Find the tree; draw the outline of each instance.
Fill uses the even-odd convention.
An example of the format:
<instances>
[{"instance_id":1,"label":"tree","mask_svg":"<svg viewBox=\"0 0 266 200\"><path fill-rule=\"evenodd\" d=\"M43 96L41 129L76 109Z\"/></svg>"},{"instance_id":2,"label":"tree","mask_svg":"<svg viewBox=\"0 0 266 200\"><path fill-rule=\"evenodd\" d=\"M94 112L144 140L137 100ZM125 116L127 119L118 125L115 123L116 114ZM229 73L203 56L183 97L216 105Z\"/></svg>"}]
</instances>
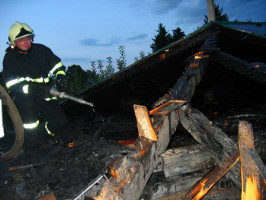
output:
<instances>
[{"instance_id":1,"label":"tree","mask_svg":"<svg viewBox=\"0 0 266 200\"><path fill-rule=\"evenodd\" d=\"M215 20L218 21L228 21L229 18L227 14L225 13L223 13L223 8L219 8L219 5L217 4L215 4ZM204 23L205 24L209 23L208 22L208 17L207 15L203 15L205 16Z\"/></svg>"},{"instance_id":2,"label":"tree","mask_svg":"<svg viewBox=\"0 0 266 200\"><path fill-rule=\"evenodd\" d=\"M116 60L118 69L120 71L126 68L126 60L125 47L122 45L119 46L119 48L120 56L121 57Z\"/></svg>"},{"instance_id":3,"label":"tree","mask_svg":"<svg viewBox=\"0 0 266 200\"><path fill-rule=\"evenodd\" d=\"M112 57L107 57L107 64L105 72L105 77L109 77L113 75L115 71L113 66L112 63Z\"/></svg>"},{"instance_id":4,"label":"tree","mask_svg":"<svg viewBox=\"0 0 266 200\"><path fill-rule=\"evenodd\" d=\"M66 71L66 75L68 79L69 85L69 92L70 94L74 94L81 91L82 90L88 87L88 76L86 72L78 65L72 65L68 67Z\"/></svg>"},{"instance_id":5,"label":"tree","mask_svg":"<svg viewBox=\"0 0 266 200\"><path fill-rule=\"evenodd\" d=\"M145 55L144 51L140 51L139 53L139 57L135 57L134 59L136 63L137 62L143 59L144 59Z\"/></svg>"},{"instance_id":6,"label":"tree","mask_svg":"<svg viewBox=\"0 0 266 200\"><path fill-rule=\"evenodd\" d=\"M3 71L1 71L0 74L0 83L4 88L6 86L3 79Z\"/></svg>"},{"instance_id":7,"label":"tree","mask_svg":"<svg viewBox=\"0 0 266 200\"><path fill-rule=\"evenodd\" d=\"M177 27L179 28L177 28L174 30L172 30L173 34L172 39L171 37L172 42L176 41L183 38L185 35L185 33L180 29L182 28Z\"/></svg>"},{"instance_id":8,"label":"tree","mask_svg":"<svg viewBox=\"0 0 266 200\"><path fill-rule=\"evenodd\" d=\"M158 30L155 30L159 33L158 34L154 36L156 37L152 39L154 43L150 45L151 48L153 52L154 52L169 44L172 40L172 36L168 33L162 23L159 23L158 28Z\"/></svg>"}]
</instances>

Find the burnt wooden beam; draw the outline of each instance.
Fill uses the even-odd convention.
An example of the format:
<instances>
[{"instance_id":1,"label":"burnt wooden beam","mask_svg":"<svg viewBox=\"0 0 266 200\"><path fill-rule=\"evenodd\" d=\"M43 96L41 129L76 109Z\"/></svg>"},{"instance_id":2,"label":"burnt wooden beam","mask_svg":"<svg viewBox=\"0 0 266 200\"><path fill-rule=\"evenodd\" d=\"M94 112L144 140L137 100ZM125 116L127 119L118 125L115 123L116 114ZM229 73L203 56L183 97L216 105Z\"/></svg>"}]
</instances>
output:
<instances>
[{"instance_id":1,"label":"burnt wooden beam","mask_svg":"<svg viewBox=\"0 0 266 200\"><path fill-rule=\"evenodd\" d=\"M219 62L220 63L225 67L229 69L237 72L240 74L250 78L257 82L262 84L266 84L266 64L261 62L250 63L242 59L238 58L234 56L224 52L222 52L215 54L212 58L215 62Z\"/></svg>"},{"instance_id":2,"label":"burnt wooden beam","mask_svg":"<svg viewBox=\"0 0 266 200\"><path fill-rule=\"evenodd\" d=\"M199 84L207 66L207 63L212 54L221 50L217 47L218 33L220 32L213 32L207 37L204 43L200 48L198 52L196 52L193 56L193 60L189 65L189 66L184 73L177 81L176 83L170 91L169 94L165 94L162 98L158 99L153 105L154 108L166 103L171 100L184 100L188 102L190 101L194 94L196 86Z\"/></svg>"},{"instance_id":3,"label":"burnt wooden beam","mask_svg":"<svg viewBox=\"0 0 266 200\"><path fill-rule=\"evenodd\" d=\"M139 127L142 133L139 136L134 144L135 150L127 155L119 157L109 168L111 177L103 183L101 188L93 187L86 194L97 194L93 198L98 200L109 199L121 199L130 200L139 199L151 175L154 171L154 169L158 164L158 156L166 150L170 140L170 135L174 133L179 122L177 111L173 111L166 116L156 116L151 118L147 117L147 110L141 106L136 106L135 114L138 119ZM154 129L157 136L157 142L148 138L151 132L146 129ZM149 125L148 121L150 121L152 128ZM148 132L144 133L143 128Z\"/></svg>"},{"instance_id":4,"label":"burnt wooden beam","mask_svg":"<svg viewBox=\"0 0 266 200\"><path fill-rule=\"evenodd\" d=\"M241 198L242 200L255 199L262 199L262 192L260 188L260 175L261 173L263 177L264 175L266 170L264 165L260 159L260 158L256 152L254 144L254 140L253 131L251 125L251 124L246 121L239 121L239 132L238 130L239 140L240 159L241 167L241 173L242 189ZM262 170L260 174L260 171L258 164L261 165L260 167L263 171ZM265 181L264 179L264 183L265 185Z\"/></svg>"},{"instance_id":5,"label":"burnt wooden beam","mask_svg":"<svg viewBox=\"0 0 266 200\"><path fill-rule=\"evenodd\" d=\"M155 172L163 171L165 176L166 177L170 177L180 175L197 171L214 167L215 163L209 152L209 151L205 146L200 144L196 144L196 145L187 146L178 148L170 149L163 153L159 155L159 162Z\"/></svg>"},{"instance_id":6,"label":"burnt wooden beam","mask_svg":"<svg viewBox=\"0 0 266 200\"><path fill-rule=\"evenodd\" d=\"M237 149L231 156L227 158L225 162L224 162L219 166L215 168L211 171L199 181L194 185L185 197L184 200L191 200L191 199L195 200L199 200L203 198L207 193L214 185L217 182L232 168L239 159L239 152Z\"/></svg>"},{"instance_id":7,"label":"burnt wooden beam","mask_svg":"<svg viewBox=\"0 0 266 200\"><path fill-rule=\"evenodd\" d=\"M188 105L185 105L180 108L180 117L181 123L186 130L192 135L194 139L200 143L205 145L210 151L211 155L216 162L220 165L234 152L238 149L236 144L218 127L213 123L206 118L201 112L196 109L192 108ZM238 162L227 174L232 180L239 188L241 187L240 176L240 166Z\"/></svg>"}]
</instances>

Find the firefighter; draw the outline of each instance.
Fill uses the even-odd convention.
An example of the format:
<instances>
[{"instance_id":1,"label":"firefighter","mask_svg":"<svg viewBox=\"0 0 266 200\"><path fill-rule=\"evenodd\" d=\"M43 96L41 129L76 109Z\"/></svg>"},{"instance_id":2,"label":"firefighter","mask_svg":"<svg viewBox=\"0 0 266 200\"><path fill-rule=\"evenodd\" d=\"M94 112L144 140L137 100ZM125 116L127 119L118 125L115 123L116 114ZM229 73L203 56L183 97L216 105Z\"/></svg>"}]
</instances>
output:
<instances>
[{"instance_id":1,"label":"firefighter","mask_svg":"<svg viewBox=\"0 0 266 200\"><path fill-rule=\"evenodd\" d=\"M17 22L9 28L9 36L10 46L6 49L6 53L3 60L3 69L4 81L10 96L13 100L17 107L22 119L24 128L26 146L33 147L42 143L56 134L61 133L67 123L67 118L63 110L55 97L51 96L49 92L51 88L55 85L58 91L64 92L68 92L68 83L66 78L65 67L62 63L60 58L55 55L51 50L51 49L41 44L33 43L34 37L34 32L28 24Z\"/></svg>"}]
</instances>

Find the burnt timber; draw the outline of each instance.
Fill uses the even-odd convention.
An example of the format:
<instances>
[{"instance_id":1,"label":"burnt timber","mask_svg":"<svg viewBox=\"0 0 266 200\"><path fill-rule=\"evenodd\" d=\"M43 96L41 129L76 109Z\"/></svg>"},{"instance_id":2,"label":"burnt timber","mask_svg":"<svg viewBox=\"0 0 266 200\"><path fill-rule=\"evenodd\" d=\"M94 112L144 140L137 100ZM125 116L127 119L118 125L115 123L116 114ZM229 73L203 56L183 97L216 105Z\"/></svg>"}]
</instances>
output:
<instances>
[{"instance_id":1,"label":"burnt timber","mask_svg":"<svg viewBox=\"0 0 266 200\"><path fill-rule=\"evenodd\" d=\"M244 108L254 105L247 102L256 101L258 106L265 111L266 56L266 41L265 37L231 28L219 23L211 23L183 39L149 56L145 59L131 66L124 71L111 78L96 85L82 94L83 98L93 101L98 111L105 114L116 113L133 113L133 105L145 105L151 116L139 116L135 111L139 135L135 143L135 152L119 158L110 169L112 176L98 187L92 188L88 194L96 199L139 199L152 173L159 170L161 156L166 150L173 135L181 124L193 137L199 143L208 149L211 160L205 165L212 165L211 161L219 166L238 150L237 142L233 141L223 130L205 116L199 109L204 108L207 116L214 111L221 113L229 108L230 100L235 101L235 98L251 98L256 93L254 100L242 99ZM241 188L240 171L240 165L237 161L228 172L227 176L232 180L236 188ZM143 136L143 130L151 129L147 132L155 131L159 140L155 141L149 136ZM211 108L205 109L208 103L218 97L217 102L213 104ZM238 88L244 87L239 92L240 96L234 94L233 87ZM179 191L172 191L159 198L169 197ZM258 92L248 94L244 97L244 93L250 92L249 87ZM219 84L217 91L211 91L214 84ZM215 92L216 97L210 97L208 92ZM146 121L151 121L153 126L148 126ZM170 173L163 166L165 174Z\"/></svg>"},{"instance_id":2,"label":"burnt timber","mask_svg":"<svg viewBox=\"0 0 266 200\"><path fill-rule=\"evenodd\" d=\"M96 112L105 118L105 123L94 135L98 138L112 136L113 140L125 132L113 127L116 116L121 116L120 129L123 123L124 116L133 116L133 120L126 123L135 125L138 130L132 129L135 134L135 141L130 150L122 155L116 156L114 160L108 162L107 171L87 183L88 186L73 194L72 199L181 199L195 193L191 192L197 182L203 178L210 169L215 168L208 175L213 178L205 198L212 199L213 195L221 199L226 196L230 199L241 199L241 182L240 163L237 158L238 146L238 141L234 139L238 132L238 120L249 119L252 123L255 137L262 135L255 143L254 155L256 162L262 165L258 170L261 180L261 185L265 185L265 178L264 165L266 153L264 148L266 127L265 121L266 111L266 40L265 36L233 28L225 23L212 22L184 38L150 55L110 78L101 82L82 92L78 96L94 103ZM63 103L64 108L70 119L74 120L80 118L89 124L95 118L95 114L90 108L67 101ZM191 140L193 144L183 145L175 140L182 130L186 133L186 140ZM218 188L215 183L224 175L224 179L231 181L229 188ZM265 26L265 23L254 23L253 26ZM155 175L156 183L149 184ZM59 199L55 190L53 199ZM158 173L162 173L164 177L156 177ZM228 171L220 170L225 166Z\"/></svg>"}]
</instances>

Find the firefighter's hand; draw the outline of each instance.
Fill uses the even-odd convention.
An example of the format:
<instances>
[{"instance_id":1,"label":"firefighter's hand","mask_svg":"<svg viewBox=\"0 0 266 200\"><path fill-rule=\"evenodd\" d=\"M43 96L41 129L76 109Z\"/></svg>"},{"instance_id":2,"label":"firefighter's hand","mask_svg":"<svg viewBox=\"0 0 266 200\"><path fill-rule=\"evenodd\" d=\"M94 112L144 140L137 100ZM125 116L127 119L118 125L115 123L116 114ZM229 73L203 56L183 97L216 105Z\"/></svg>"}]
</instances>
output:
<instances>
[{"instance_id":1,"label":"firefighter's hand","mask_svg":"<svg viewBox=\"0 0 266 200\"><path fill-rule=\"evenodd\" d=\"M61 74L57 76L56 81L56 87L59 92L65 92L67 93L69 89L69 87L67 79L65 75L61 75Z\"/></svg>"}]
</instances>

